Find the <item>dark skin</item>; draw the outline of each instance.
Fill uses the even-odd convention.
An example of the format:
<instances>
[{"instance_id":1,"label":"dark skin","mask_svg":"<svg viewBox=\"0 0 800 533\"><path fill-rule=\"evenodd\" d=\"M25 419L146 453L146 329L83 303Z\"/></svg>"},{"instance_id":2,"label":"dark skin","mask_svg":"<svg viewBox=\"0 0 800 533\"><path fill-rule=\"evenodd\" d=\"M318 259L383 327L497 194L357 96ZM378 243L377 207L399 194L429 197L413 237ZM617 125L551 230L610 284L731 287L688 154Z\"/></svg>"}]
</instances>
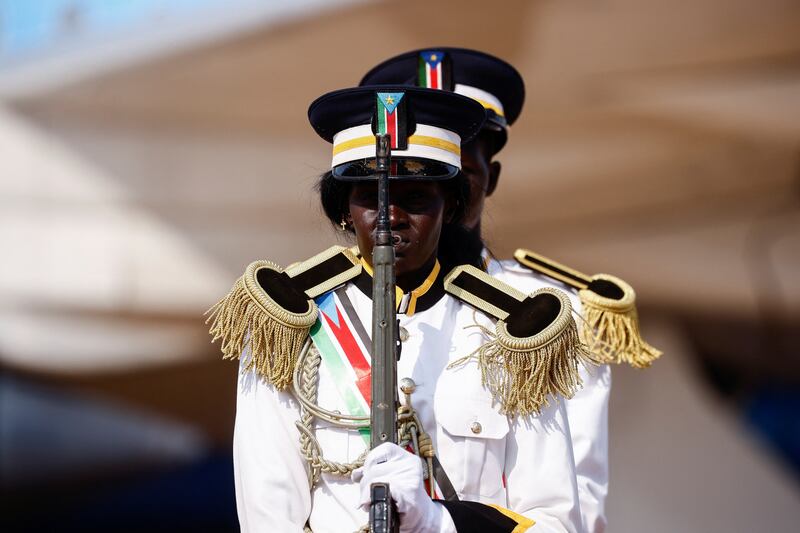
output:
<instances>
[{"instance_id":1,"label":"dark skin","mask_svg":"<svg viewBox=\"0 0 800 533\"><path fill-rule=\"evenodd\" d=\"M414 180L391 180L389 190L389 218L392 231L401 241L395 245L395 264L397 285L406 292L413 290L421 284L432 270L436 260L442 225L451 218L454 210L454 200L448 197L440 184L434 181ZM348 223L352 225L362 257L371 265L377 219L377 183L373 181L356 182L350 190Z\"/></svg>"},{"instance_id":2,"label":"dark skin","mask_svg":"<svg viewBox=\"0 0 800 533\"><path fill-rule=\"evenodd\" d=\"M495 190L498 182L501 169L500 163L492 160L492 145L490 137L491 133L484 131L473 140L462 147L462 172L467 176L470 186L470 193L464 225L469 229L475 231L480 235L481 227L481 219L485 198L491 195Z\"/></svg>"}]
</instances>

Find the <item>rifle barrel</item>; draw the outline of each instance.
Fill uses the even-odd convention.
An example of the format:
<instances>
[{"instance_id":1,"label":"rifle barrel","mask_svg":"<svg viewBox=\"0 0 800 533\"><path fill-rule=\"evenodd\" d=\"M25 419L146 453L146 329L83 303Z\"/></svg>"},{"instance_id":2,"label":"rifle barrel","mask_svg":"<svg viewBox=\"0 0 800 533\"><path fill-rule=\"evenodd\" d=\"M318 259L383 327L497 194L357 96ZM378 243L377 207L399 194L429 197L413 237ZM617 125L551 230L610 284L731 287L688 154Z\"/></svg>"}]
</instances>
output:
<instances>
[{"instance_id":1,"label":"rifle barrel","mask_svg":"<svg viewBox=\"0 0 800 533\"><path fill-rule=\"evenodd\" d=\"M397 347L397 325L395 299L394 249L388 212L389 208L389 164L390 158L389 135L376 136L376 167L378 179L378 218L376 230L376 240L372 255L373 267L373 302L371 390L372 395L371 416L371 447L373 448L385 442L397 443L397 387L396 383Z\"/></svg>"},{"instance_id":2,"label":"rifle barrel","mask_svg":"<svg viewBox=\"0 0 800 533\"><path fill-rule=\"evenodd\" d=\"M388 135L377 135L376 140L376 168L378 180L378 217L375 243L372 254L373 270L372 362L371 369L371 407L370 414L371 432L370 445L372 449L386 442L397 444L397 407L398 403L397 382L397 324L395 298L394 248L389 217L389 173L391 152ZM371 487L370 528L371 533L395 533L399 531L399 519L391 497L388 483L373 483Z\"/></svg>"}]
</instances>

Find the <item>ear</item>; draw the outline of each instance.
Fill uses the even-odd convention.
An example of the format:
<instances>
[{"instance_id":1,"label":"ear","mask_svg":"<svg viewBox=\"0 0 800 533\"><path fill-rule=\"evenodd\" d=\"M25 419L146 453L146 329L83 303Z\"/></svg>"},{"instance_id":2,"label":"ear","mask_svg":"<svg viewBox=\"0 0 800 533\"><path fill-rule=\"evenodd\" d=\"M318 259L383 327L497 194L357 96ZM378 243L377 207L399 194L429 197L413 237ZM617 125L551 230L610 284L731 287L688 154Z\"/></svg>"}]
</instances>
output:
<instances>
[{"instance_id":1,"label":"ear","mask_svg":"<svg viewBox=\"0 0 800 533\"><path fill-rule=\"evenodd\" d=\"M492 161L489 166L489 178L486 191L486 197L492 195L495 190L498 183L501 170L501 163L498 161Z\"/></svg>"}]
</instances>

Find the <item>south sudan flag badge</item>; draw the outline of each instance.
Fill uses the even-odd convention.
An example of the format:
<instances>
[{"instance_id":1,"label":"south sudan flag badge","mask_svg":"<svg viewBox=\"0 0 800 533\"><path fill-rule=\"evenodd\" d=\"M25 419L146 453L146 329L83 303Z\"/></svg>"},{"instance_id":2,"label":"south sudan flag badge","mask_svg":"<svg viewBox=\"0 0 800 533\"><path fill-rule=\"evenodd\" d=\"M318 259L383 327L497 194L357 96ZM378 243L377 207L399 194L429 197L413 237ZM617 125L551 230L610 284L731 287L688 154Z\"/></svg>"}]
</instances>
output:
<instances>
[{"instance_id":1,"label":"south sudan flag badge","mask_svg":"<svg viewBox=\"0 0 800 533\"><path fill-rule=\"evenodd\" d=\"M404 92L376 92L376 101L375 133L380 135L385 134L389 134L391 139L391 148L397 150L407 150L408 146L406 102Z\"/></svg>"},{"instance_id":2,"label":"south sudan flag badge","mask_svg":"<svg viewBox=\"0 0 800 533\"><path fill-rule=\"evenodd\" d=\"M420 52L418 64L418 86L427 88L453 91L454 88L452 80L452 68L450 59L444 52L433 50Z\"/></svg>"}]
</instances>

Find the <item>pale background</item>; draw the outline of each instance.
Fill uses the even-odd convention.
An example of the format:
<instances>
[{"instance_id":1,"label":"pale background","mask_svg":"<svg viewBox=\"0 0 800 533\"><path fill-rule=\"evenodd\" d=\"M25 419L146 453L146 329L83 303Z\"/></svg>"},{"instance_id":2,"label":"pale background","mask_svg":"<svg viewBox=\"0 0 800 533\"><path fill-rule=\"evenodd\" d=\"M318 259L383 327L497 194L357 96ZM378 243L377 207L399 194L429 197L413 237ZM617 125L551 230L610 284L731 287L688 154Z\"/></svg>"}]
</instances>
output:
<instances>
[{"instance_id":1,"label":"pale background","mask_svg":"<svg viewBox=\"0 0 800 533\"><path fill-rule=\"evenodd\" d=\"M1 0L0 9L0 366L3 372L0 430L3 513L15 529L37 529L26 521L52 512L66 529L97 525L97 491L125 491L131 483L153 482L142 501L124 495L118 530L130 516L152 514L165 472L191 471L214 457L215 474L194 488L179 530L209 494L219 513L205 524L216 531L235 528L227 466L234 407L235 364L219 362L217 347L210 346L201 316L253 259L266 258L286 265L343 240L323 219L312 186L329 162L330 148L313 133L306 120L307 105L323 92L354 85L379 60L410 49L443 45L477 48L498 55L518 67L528 87L525 108L499 158L504 166L498 191L487 204L485 236L495 253L506 257L517 247L528 247L588 273L609 272L628 280L636 288L646 337L666 354L647 372L615 367L611 409L611 494L607 503L610 533L796 531L800 520L800 427L792 409L798 407L800 296L800 6L796 0L660 2L655 0L535 1L186 1ZM761 398L787 398L770 404L772 435L781 435L783 454L766 433Z\"/></svg>"}]
</instances>

